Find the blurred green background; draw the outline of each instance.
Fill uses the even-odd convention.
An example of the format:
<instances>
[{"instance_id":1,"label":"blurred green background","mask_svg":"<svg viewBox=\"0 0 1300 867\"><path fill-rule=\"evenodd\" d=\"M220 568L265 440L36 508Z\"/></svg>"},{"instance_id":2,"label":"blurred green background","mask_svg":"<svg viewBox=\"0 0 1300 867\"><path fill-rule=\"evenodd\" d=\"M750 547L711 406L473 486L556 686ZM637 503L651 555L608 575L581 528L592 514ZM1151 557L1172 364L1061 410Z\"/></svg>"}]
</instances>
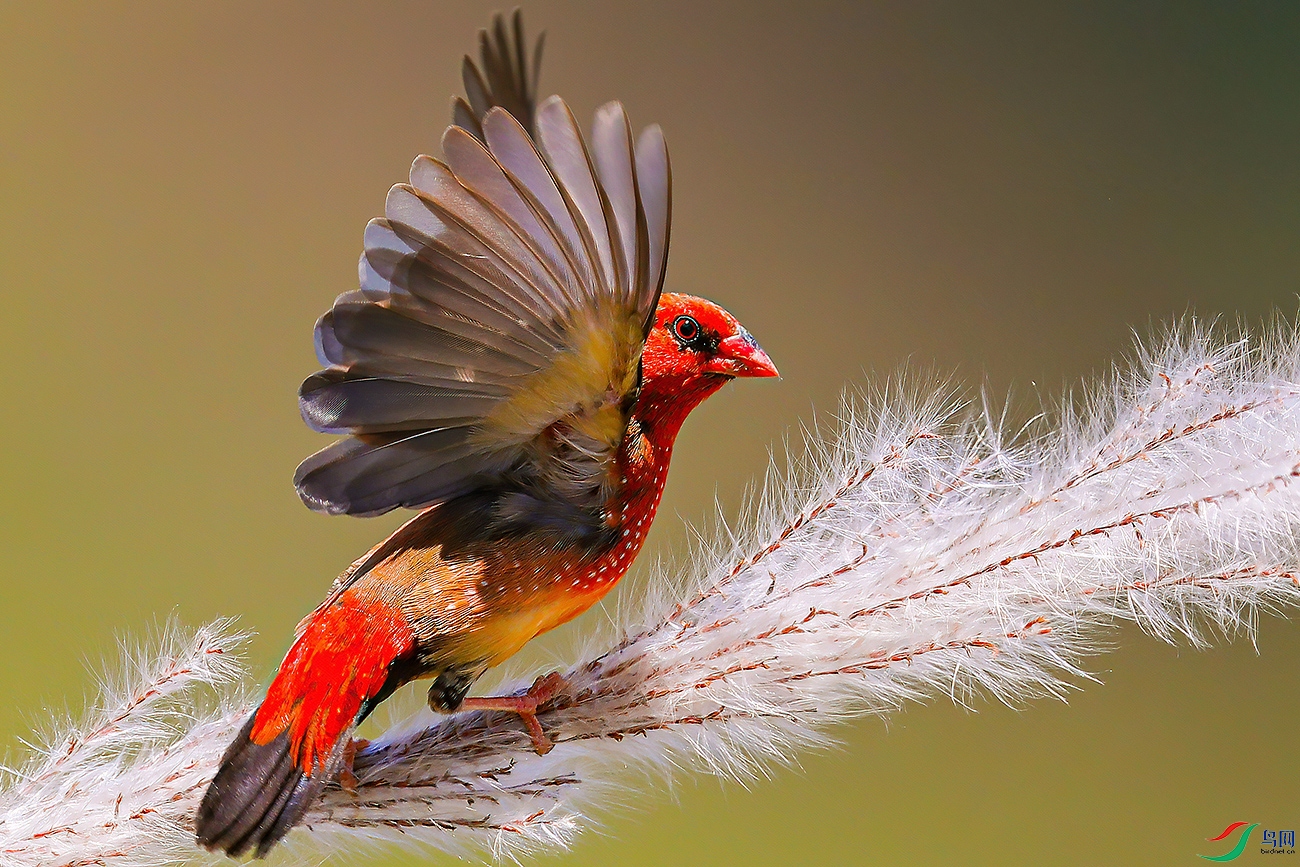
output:
<instances>
[{"instance_id":1,"label":"blurred green background","mask_svg":"<svg viewBox=\"0 0 1300 867\"><path fill-rule=\"evenodd\" d=\"M531 3L527 23L549 31L541 90L565 95L584 118L603 100L622 98L636 123L661 122L668 134L677 186L669 288L709 295L739 314L782 368L782 381L733 385L688 423L646 558L683 549L718 497L731 514L774 443L818 411L832 411L843 387L908 365L937 367L1030 411L1107 367L1153 324L1186 312L1256 322L1275 309L1295 313L1300 279L1300 12L1296 4ZM299 617L316 603L334 576L402 518L353 520L309 514L289 484L296 462L325 442L298 420L295 387L314 367L310 326L337 293L353 288L363 226L418 152L435 151L461 60L494 7L482 4L160 4L98 6L0 5L0 583L0 744L15 758L30 729L95 692L91 669L116 655L115 640L175 612L191 625L233 613L259 634L250 651L257 678L267 678ZM536 858L539 864L1037 863L1188 864L1229 821L1300 826L1296 623L1263 617L1256 652L1245 639L1205 652L1167 646L1127 628L1068 705L1044 699L1016 711L985 701L974 715L943 701L833 731L844 744L748 788L693 777L656 793L632 793L567 855ZM595 611L517 665L540 668L603 615ZM425 860L407 853L365 863L404 864Z\"/></svg>"}]
</instances>

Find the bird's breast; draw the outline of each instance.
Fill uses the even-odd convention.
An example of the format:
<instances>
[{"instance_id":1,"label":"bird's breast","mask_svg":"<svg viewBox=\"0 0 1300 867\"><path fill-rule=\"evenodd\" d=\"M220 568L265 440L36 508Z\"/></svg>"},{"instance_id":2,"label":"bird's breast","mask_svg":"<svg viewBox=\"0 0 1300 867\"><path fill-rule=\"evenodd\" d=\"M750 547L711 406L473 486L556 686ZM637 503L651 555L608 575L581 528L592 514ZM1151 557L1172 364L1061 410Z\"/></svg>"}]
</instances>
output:
<instances>
[{"instance_id":1,"label":"bird's breast","mask_svg":"<svg viewBox=\"0 0 1300 867\"><path fill-rule=\"evenodd\" d=\"M623 577L643 545L660 498L660 490L648 491L642 497L631 497L618 504L617 538L599 551L562 550L527 561L512 561L501 569L485 572L484 578L496 582L487 592L500 594L503 604L498 615L512 638L502 650L502 659L511 655L532 638L567 622L591 608Z\"/></svg>"}]
</instances>

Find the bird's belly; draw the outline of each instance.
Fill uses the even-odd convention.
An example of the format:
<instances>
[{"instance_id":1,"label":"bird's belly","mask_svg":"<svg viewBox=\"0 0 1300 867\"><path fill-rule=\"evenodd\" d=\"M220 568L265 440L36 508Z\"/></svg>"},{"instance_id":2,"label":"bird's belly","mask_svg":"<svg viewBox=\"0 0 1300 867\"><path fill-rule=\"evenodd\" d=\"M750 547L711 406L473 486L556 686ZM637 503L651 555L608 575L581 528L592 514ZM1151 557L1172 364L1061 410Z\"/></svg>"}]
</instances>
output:
<instances>
[{"instance_id":1,"label":"bird's belly","mask_svg":"<svg viewBox=\"0 0 1300 867\"><path fill-rule=\"evenodd\" d=\"M461 592L442 581L431 582L427 589L437 602L427 607L456 617L439 618L440 623L425 622L430 629L427 634L432 643L448 648L457 658L482 660L489 667L496 666L517 652L530 640L575 618L596 604L620 578L624 570L600 569L606 558L567 561L557 558L523 579L513 570L502 570L505 574L486 572L475 585L476 592ZM446 601L456 595L454 606Z\"/></svg>"},{"instance_id":2,"label":"bird's belly","mask_svg":"<svg viewBox=\"0 0 1300 867\"><path fill-rule=\"evenodd\" d=\"M496 666L515 654L531 639L569 621L592 607L604 594L604 590L592 593L556 593L532 598L517 607L495 611L487 616L479 628L465 638L468 642L479 645L478 650L489 666Z\"/></svg>"}]
</instances>

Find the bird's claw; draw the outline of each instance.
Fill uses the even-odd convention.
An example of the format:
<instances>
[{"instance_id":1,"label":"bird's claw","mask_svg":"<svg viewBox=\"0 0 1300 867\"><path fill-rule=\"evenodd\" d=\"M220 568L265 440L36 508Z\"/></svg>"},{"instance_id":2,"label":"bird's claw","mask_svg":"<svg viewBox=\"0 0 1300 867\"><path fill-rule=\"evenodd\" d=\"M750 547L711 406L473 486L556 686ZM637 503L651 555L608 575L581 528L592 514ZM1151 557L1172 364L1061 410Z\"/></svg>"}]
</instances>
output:
<instances>
[{"instance_id":1,"label":"bird's claw","mask_svg":"<svg viewBox=\"0 0 1300 867\"><path fill-rule=\"evenodd\" d=\"M366 739L350 738L343 751L342 766L338 774L338 782L341 788L349 794L355 796L358 791L359 782L354 771L354 763L357 752L369 746L370 742Z\"/></svg>"},{"instance_id":2,"label":"bird's claw","mask_svg":"<svg viewBox=\"0 0 1300 867\"><path fill-rule=\"evenodd\" d=\"M568 682L558 671L536 678L533 684L525 694L516 696L474 697L464 699L459 710L501 710L518 714L524 723L537 755L544 755L550 752L554 744L544 731L537 717L537 710L539 706L551 700L568 686Z\"/></svg>"},{"instance_id":3,"label":"bird's claw","mask_svg":"<svg viewBox=\"0 0 1300 867\"><path fill-rule=\"evenodd\" d=\"M566 688L570 684L560 673L556 671L537 678L526 694L534 700L536 705L544 704L552 699Z\"/></svg>"}]
</instances>

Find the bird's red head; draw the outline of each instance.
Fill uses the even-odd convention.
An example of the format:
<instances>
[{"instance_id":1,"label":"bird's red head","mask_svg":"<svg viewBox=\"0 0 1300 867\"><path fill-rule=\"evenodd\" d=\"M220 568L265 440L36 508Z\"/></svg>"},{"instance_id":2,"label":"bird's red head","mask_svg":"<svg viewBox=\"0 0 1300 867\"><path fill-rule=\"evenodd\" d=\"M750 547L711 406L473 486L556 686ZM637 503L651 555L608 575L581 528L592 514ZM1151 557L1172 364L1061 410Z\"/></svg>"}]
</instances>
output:
<instances>
[{"instance_id":1,"label":"bird's red head","mask_svg":"<svg viewBox=\"0 0 1300 867\"><path fill-rule=\"evenodd\" d=\"M775 365L745 328L725 309L707 300L692 296L664 293L657 307L654 323L647 336L642 356L643 382L639 408L654 409L680 420L703 400L735 377L773 377L779 375Z\"/></svg>"}]
</instances>

